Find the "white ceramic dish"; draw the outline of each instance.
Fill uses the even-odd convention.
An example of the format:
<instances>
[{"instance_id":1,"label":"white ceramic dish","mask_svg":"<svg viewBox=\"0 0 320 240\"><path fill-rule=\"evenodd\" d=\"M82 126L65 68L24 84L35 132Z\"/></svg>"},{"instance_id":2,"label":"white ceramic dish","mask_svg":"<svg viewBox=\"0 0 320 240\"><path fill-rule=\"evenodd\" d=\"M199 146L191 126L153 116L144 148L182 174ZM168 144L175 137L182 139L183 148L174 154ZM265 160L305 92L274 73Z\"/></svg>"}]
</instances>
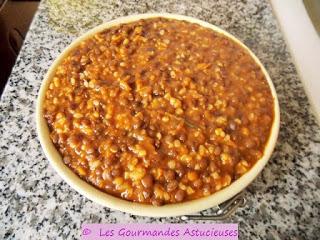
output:
<instances>
[{"instance_id":1,"label":"white ceramic dish","mask_svg":"<svg viewBox=\"0 0 320 240\"><path fill-rule=\"evenodd\" d=\"M69 45L54 62L47 73L39 91L36 109L36 116L37 130L40 141L45 154L54 168L58 173L70 186L83 195L95 202L107 207L138 215L154 217L165 217L183 215L194 213L217 205L229 199L244 189L256 178L268 161L273 151L277 138L279 130L279 105L275 89L269 76L262 64L257 58L246 46L233 36L225 31L209 23L190 17L172 14L142 14L132 16L124 17L105 23L89 31L85 34L78 38ZM274 120L270 137L266 146L263 157L245 174L240 178L227 187L207 197L204 197L196 200L174 204L170 204L159 207L138 203L131 202L112 196L97 189L83 180L82 180L64 164L60 155L49 137L49 130L46 121L43 116L43 102L45 97L45 93L57 67L68 53L80 42L98 32L116 25L153 17L163 17L187 21L192 23L196 23L204 27L209 28L228 37L246 49L261 68L269 84L274 100Z\"/></svg>"}]
</instances>

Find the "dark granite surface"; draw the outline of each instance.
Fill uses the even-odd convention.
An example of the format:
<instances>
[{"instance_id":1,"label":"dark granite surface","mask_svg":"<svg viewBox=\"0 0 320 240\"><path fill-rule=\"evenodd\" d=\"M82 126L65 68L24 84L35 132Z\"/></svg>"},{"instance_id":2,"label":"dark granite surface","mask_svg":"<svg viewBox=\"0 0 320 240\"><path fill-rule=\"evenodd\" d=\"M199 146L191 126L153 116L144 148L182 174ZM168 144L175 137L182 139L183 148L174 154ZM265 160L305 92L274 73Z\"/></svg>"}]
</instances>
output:
<instances>
[{"instance_id":1,"label":"dark granite surface","mask_svg":"<svg viewBox=\"0 0 320 240\"><path fill-rule=\"evenodd\" d=\"M310 111L310 106L268 2L264 1L212 1L208 0L186 1L173 1L169 0L159 1L76 1L48 0L41 3L30 29L21 52L0 102L0 171L0 239L79 239L81 223L150 222L162 223L167 222L179 222L179 218L166 218L158 219L138 217L105 208L81 196L67 185L52 168L43 153L37 138L34 116L37 93L44 75L55 57L77 36L100 23L125 15L149 12L164 12L177 13L195 17L217 25L235 35L251 48L265 65L272 78L279 96L281 112L281 129L277 146L272 158L261 174L246 191L247 205L226 222L239 223L240 239L320 239L320 129Z\"/></svg>"}]
</instances>

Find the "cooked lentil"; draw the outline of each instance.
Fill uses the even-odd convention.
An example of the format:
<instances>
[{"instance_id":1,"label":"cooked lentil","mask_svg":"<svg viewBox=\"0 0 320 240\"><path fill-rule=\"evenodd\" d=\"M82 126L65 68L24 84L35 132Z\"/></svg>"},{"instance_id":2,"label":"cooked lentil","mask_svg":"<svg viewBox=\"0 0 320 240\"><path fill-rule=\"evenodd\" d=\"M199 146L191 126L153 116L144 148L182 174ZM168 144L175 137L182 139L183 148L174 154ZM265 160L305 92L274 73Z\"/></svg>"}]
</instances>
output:
<instances>
[{"instance_id":1,"label":"cooked lentil","mask_svg":"<svg viewBox=\"0 0 320 240\"><path fill-rule=\"evenodd\" d=\"M86 181L101 190L127 200L158 205L181 202L207 196L227 186L244 174L262 157L270 133L274 115L273 108L273 98L268 84L262 71L246 50L230 39L210 29L189 22L160 18L153 18L116 26L98 33L79 44L63 61L58 67L46 93L44 108L44 116L48 123L51 139L62 156L65 163L77 174Z\"/></svg>"}]
</instances>

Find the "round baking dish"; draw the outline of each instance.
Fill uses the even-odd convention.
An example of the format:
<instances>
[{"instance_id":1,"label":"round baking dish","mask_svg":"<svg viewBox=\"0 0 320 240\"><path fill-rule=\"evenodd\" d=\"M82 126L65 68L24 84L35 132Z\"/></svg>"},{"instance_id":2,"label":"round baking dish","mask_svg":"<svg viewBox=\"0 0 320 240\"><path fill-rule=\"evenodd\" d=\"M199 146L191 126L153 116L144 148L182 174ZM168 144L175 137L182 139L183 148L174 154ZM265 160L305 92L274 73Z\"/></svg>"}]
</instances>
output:
<instances>
[{"instance_id":1,"label":"round baking dish","mask_svg":"<svg viewBox=\"0 0 320 240\"><path fill-rule=\"evenodd\" d=\"M72 42L60 55L51 66L46 75L39 91L36 108L36 118L37 130L41 145L46 156L54 168L63 179L74 189L91 200L104 206L137 215L156 217L165 217L183 215L194 213L217 205L231 198L248 186L257 176L266 164L272 153L277 140L280 119L279 106L275 89L271 80L266 70L256 56L241 42L236 38L227 32L209 23L190 17L172 14L162 14L145 14L123 17L103 24L89 31ZM49 136L49 130L46 121L43 116L43 103L45 98L45 94L50 82L54 75L56 68L72 49L82 41L98 32L116 25L153 17L161 17L187 21L192 23L196 23L204 27L209 28L230 38L248 51L251 56L261 68L267 80L273 96L274 104L274 119L269 139L266 145L263 157L246 173L228 186L207 197L185 202L173 204L168 204L160 207L127 201L113 196L99 190L83 180L74 173L69 167L65 165L59 153L56 149Z\"/></svg>"}]
</instances>

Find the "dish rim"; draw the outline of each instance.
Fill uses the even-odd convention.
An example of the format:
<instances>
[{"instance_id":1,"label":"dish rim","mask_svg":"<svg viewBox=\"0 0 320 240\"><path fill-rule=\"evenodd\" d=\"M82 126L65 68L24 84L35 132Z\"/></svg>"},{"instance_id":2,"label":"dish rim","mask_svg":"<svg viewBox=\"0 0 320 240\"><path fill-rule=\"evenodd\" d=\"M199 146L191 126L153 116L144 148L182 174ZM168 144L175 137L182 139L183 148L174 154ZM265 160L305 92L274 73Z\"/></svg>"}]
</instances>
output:
<instances>
[{"instance_id":1,"label":"dish rim","mask_svg":"<svg viewBox=\"0 0 320 240\"><path fill-rule=\"evenodd\" d=\"M43 150L48 160L64 181L68 183L72 188L92 201L109 208L136 215L151 217L170 217L190 214L214 207L231 198L247 187L259 174L267 163L271 156L277 140L280 126L280 112L278 99L275 88L269 75L260 61L250 49L235 37L226 31L214 25L196 18L182 15L165 13L151 13L146 14L140 14L121 17L104 23L88 31L77 38L63 50L51 65L42 82L38 94L36 106L36 119L37 133ZM208 28L225 36L234 41L246 50L260 67L269 85L274 101L274 118L269 138L264 151L263 157L259 159L249 171L228 186L206 197L180 203L168 204L161 206L156 206L128 201L111 195L100 190L83 180L64 164L62 158L49 137L49 131L47 123L43 116L43 104L48 86L55 73L56 68L69 53L75 47L84 40L99 32L117 25L137 21L141 19L158 18L158 17L182 20L192 23L196 23L204 27Z\"/></svg>"}]
</instances>

